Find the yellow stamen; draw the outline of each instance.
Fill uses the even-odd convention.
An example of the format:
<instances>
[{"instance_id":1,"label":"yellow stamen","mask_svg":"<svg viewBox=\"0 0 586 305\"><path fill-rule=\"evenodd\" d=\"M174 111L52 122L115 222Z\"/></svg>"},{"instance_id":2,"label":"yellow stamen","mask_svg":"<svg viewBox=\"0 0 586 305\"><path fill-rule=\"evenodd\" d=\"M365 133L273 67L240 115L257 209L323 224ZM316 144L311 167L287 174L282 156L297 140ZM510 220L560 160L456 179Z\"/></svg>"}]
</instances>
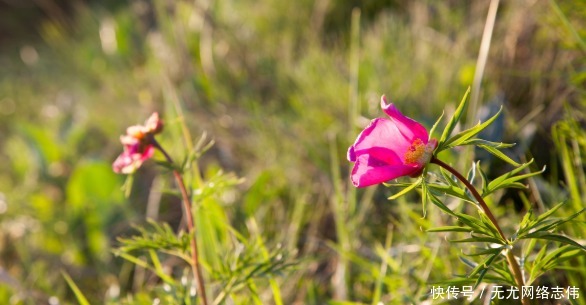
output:
<instances>
[{"instance_id":1,"label":"yellow stamen","mask_svg":"<svg viewBox=\"0 0 586 305\"><path fill-rule=\"evenodd\" d=\"M421 139L417 138L411 145L407 150L404 156L405 164L414 164L423 165L429 162L430 157L433 150L434 149L433 144L429 143L427 146Z\"/></svg>"}]
</instances>

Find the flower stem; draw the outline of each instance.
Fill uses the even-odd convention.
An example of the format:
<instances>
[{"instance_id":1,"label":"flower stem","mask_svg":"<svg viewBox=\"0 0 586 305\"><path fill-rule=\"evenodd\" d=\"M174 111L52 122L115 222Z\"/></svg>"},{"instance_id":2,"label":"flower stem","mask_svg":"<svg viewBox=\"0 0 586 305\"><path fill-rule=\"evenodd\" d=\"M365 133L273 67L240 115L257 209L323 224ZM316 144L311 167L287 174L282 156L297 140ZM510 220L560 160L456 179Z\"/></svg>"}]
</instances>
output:
<instances>
[{"instance_id":1,"label":"flower stem","mask_svg":"<svg viewBox=\"0 0 586 305\"><path fill-rule=\"evenodd\" d=\"M451 173L463 183L477 201L486 215L497 230L500 236L503 240L508 242L508 240L504 234L495 218L482 197L471 183L461 174L457 170L433 156L429 162L439 165ZM522 296L522 288L525 284L524 283L522 272L518 263L511 249L506 251L507 262L521 294L521 300L523 305L528 305L530 304L528 299Z\"/></svg>"},{"instance_id":2,"label":"flower stem","mask_svg":"<svg viewBox=\"0 0 586 305\"><path fill-rule=\"evenodd\" d=\"M181 192L184 212L187 221L188 231L192 236L190 241L192 262L191 265L195 280L197 284L198 295L200 296L203 305L208 305L206 294L204 281L199 263L199 259L195 227L191 205L191 202L185 186L184 180L178 170L174 169L173 174ZM152 139L153 144L165 157L170 164L175 164L170 156L160 145L156 140Z\"/></svg>"},{"instance_id":3,"label":"flower stem","mask_svg":"<svg viewBox=\"0 0 586 305\"><path fill-rule=\"evenodd\" d=\"M456 170L452 167L440 160L433 156L430 162L438 165L442 167L447 170L459 179L469 190L473 196L478 202L484 212L492 223L496 228L501 238L506 241L507 239L497 222L496 219L486 204L484 200L473 185L462 175Z\"/></svg>"}]
</instances>

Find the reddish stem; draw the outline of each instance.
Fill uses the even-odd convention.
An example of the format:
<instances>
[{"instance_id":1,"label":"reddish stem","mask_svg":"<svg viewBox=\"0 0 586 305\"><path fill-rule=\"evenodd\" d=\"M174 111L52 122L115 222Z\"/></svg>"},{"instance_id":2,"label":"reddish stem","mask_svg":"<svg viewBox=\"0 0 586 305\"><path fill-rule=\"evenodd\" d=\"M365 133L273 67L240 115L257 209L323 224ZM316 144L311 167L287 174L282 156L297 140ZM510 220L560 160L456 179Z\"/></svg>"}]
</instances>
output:
<instances>
[{"instance_id":1,"label":"reddish stem","mask_svg":"<svg viewBox=\"0 0 586 305\"><path fill-rule=\"evenodd\" d=\"M447 170L455 176L466 186L473 196L478 202L484 212L496 228L498 232L502 239L506 241L507 239L504 234L497 222L496 219L490 210L482 197L478 192L474 186L462 175L456 170L452 167L440 160L433 156L429 162L434 163L442 167Z\"/></svg>"},{"instance_id":2,"label":"reddish stem","mask_svg":"<svg viewBox=\"0 0 586 305\"><path fill-rule=\"evenodd\" d=\"M497 230L499 234L504 241L508 241L489 208L484 200L473 185L462 175L452 167L433 156L430 161L430 162L438 165L449 171L461 181L471 193L478 202L484 212ZM509 267L513 275L520 292L522 292L522 288L524 285L523 275L519 265L511 249L507 249L506 252L506 256ZM521 295L521 301L523 305L530 305L529 300Z\"/></svg>"},{"instance_id":3,"label":"reddish stem","mask_svg":"<svg viewBox=\"0 0 586 305\"><path fill-rule=\"evenodd\" d=\"M193 237L190 241L192 262L191 266L198 289L198 291L203 304L204 305L208 305L206 294L204 280L201 271L196 237L196 233L191 204L183 179L178 170L174 169L173 173L182 195L183 209L187 221L188 231ZM153 144L165 157L170 164L175 164L170 156L160 145L156 140L152 139Z\"/></svg>"}]
</instances>

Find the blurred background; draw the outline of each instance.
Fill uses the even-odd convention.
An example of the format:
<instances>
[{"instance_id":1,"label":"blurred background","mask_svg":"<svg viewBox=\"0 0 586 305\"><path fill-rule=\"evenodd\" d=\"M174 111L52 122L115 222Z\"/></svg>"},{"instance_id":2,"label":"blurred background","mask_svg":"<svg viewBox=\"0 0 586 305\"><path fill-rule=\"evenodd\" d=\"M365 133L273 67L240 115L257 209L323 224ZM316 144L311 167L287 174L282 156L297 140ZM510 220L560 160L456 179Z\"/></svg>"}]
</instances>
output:
<instances>
[{"instance_id":1,"label":"blurred background","mask_svg":"<svg viewBox=\"0 0 586 305\"><path fill-rule=\"evenodd\" d=\"M233 227L247 240L260 239L267 248L286 252L292 267L258 280L257 286L235 292L226 304L254 304L252 293L264 304L274 304L275 282L285 304L355 304L343 301L392 304L419 304L427 301L431 283L470 271L458 260L460 249L450 246L442 234L424 233L425 228L444 224L447 218L432 206L424 219L417 193L392 202L385 199L395 191L381 186L355 190L349 183L346 150L369 120L382 115L378 101L383 93L407 115L430 127L443 111L448 118L473 80L490 1L324 0L277 1L221 0L182 1L158 0L99 1L81 0L0 0L0 304L76 304L75 298L59 271L67 271L92 304L154 304L160 283L156 277L112 254L119 236L135 235L134 225L143 225L148 217L179 226L181 211L169 175L150 161L134 178L132 191L127 198L122 189L126 179L111 172L111 163L122 150L118 139L127 126L143 122L154 110L163 113L168 129L160 137L177 161L185 157L188 148L183 122L195 142L205 132L216 144L198 161L205 179L214 179L219 170L244 179L242 183L226 186L207 203L214 219L208 226L215 232L213 247L206 243L204 257L213 268L213 255L230 254L243 240L235 241L224 227ZM545 174L528 182L529 189L497 193L493 203L509 234L529 207L541 212L566 199L565 215L578 211L586 200L585 158L586 52L586 5L585 1L523 0L500 2L478 98L478 113L466 115L468 124L486 117L503 103L504 115L484 138L518 144L505 152L517 161L536 159L533 170L548 166ZM540 285L579 286L586 295L584 260L572 262L574 270L549 272L541 278ZM479 154L490 178L510 169L507 165ZM579 240L586 239L584 224L564 228ZM455 152L442 157L465 171L469 168ZM223 285L219 278L209 275L212 288Z\"/></svg>"}]
</instances>

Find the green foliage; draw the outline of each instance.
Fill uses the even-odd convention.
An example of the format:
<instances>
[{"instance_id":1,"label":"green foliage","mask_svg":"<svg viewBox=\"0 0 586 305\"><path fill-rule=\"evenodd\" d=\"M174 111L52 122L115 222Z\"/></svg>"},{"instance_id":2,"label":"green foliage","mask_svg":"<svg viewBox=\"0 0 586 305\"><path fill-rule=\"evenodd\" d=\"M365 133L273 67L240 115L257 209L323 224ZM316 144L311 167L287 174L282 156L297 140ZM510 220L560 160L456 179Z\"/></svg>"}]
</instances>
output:
<instances>
[{"instance_id":1,"label":"green foliage","mask_svg":"<svg viewBox=\"0 0 586 305\"><path fill-rule=\"evenodd\" d=\"M253 238L247 239L240 237L239 239L246 243L236 243L234 248L223 255L222 263L219 269L212 270L212 277L221 283L223 287L214 301L214 305L224 302L231 295L237 299L244 298L251 295L256 298L260 298L257 291L258 285L262 284L261 279L268 281L272 278L277 276L281 276L290 271L297 264L290 259L288 254L278 247L270 252L267 252L262 242L258 239ZM249 292L244 294L238 292L246 288Z\"/></svg>"},{"instance_id":2,"label":"green foliage","mask_svg":"<svg viewBox=\"0 0 586 305\"><path fill-rule=\"evenodd\" d=\"M149 219L149 224L150 230L143 227L136 227L140 234L139 236L134 236L130 238L118 238L121 245L114 253L117 255L122 255L136 251L143 250L158 250L178 257L190 263L189 255L187 254L189 245L190 236L184 232L181 232L178 236L167 223L160 224Z\"/></svg>"},{"instance_id":3,"label":"green foliage","mask_svg":"<svg viewBox=\"0 0 586 305\"><path fill-rule=\"evenodd\" d=\"M484 244L481 250L463 255L471 258L460 257L461 261L472 268L464 278L474 282L474 289L484 281L515 286L518 285L511 270L505 261L503 252L512 251L517 243L522 240L542 240L560 243L560 247L547 251L548 243L544 245L535 257L529 255L537 243L531 242L531 248L525 256L524 265L527 264L530 276L525 284L529 285L550 269L563 268L563 263L579 257L584 258L586 247L570 237L554 232L561 226L579 217L586 209L584 208L575 213L563 218L553 218L554 213L563 206L563 202L555 206L548 211L533 219L531 210L527 212L512 238L506 240L484 204L478 207L478 217L454 211L444 204L437 196L447 195L475 205L488 196L498 190L505 189L526 188L519 181L538 175L546 170L524 174L518 174L532 164L533 160L523 164L518 164L497 149L513 145L491 142L473 137L489 126L503 109L485 122L450 137L453 129L459 121L467 103L467 92L452 118L446 126L438 144L435 154L447 149L459 146L474 145L484 149L500 159L514 166L514 169L490 181L480 167L480 162L473 163L467 178L457 177L469 181L474 181L476 170L480 174L482 182L480 197L471 196L473 185L461 187L450 174L450 169L440 162L430 161L441 166L440 175L428 180L423 177L409 185L403 184L404 188L388 199L395 199L417 188L421 189L425 215L425 203L429 200L460 224L427 229L428 232L466 233L468 237L449 241L453 243L471 243L475 245ZM454 284L452 280L439 282L445 285ZM478 262L471 257L480 257Z\"/></svg>"}]
</instances>

